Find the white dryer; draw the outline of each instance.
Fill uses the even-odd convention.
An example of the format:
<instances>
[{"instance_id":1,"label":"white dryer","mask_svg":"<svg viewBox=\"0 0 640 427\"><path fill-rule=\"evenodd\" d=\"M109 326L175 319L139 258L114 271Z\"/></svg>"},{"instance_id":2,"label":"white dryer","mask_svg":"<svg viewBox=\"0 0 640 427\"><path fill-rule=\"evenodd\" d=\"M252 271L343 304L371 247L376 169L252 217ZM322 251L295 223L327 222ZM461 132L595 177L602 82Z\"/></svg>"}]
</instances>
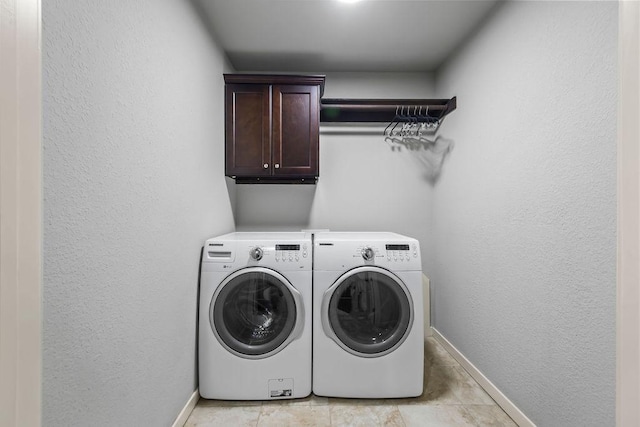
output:
<instances>
[{"instance_id":1,"label":"white dryer","mask_svg":"<svg viewBox=\"0 0 640 427\"><path fill-rule=\"evenodd\" d=\"M390 398L420 396L423 391L424 356L422 274L419 244L417 240L393 233L350 233L328 232L316 234L314 242L314 301L313 390L316 395L352 398Z\"/></svg>"},{"instance_id":2,"label":"white dryer","mask_svg":"<svg viewBox=\"0 0 640 427\"><path fill-rule=\"evenodd\" d=\"M203 254L199 310L199 392L204 399L263 400L306 397L311 393L312 277L312 243L310 233L233 233L207 240Z\"/></svg>"}]
</instances>

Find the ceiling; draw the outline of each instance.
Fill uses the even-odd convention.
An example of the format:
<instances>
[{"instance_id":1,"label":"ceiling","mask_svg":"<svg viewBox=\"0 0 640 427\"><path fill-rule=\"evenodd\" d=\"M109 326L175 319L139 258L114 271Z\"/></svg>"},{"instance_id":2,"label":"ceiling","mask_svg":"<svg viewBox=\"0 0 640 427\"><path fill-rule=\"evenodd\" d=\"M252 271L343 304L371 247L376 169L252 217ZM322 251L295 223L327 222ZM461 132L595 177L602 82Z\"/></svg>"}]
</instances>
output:
<instances>
[{"instance_id":1,"label":"ceiling","mask_svg":"<svg viewBox=\"0 0 640 427\"><path fill-rule=\"evenodd\" d=\"M203 16L207 25L237 71L272 71L326 72L353 71L392 72L433 71L470 36L479 28L500 2L495 0L454 1L416 0L363 0L353 4L332 0L192 0Z\"/></svg>"}]
</instances>

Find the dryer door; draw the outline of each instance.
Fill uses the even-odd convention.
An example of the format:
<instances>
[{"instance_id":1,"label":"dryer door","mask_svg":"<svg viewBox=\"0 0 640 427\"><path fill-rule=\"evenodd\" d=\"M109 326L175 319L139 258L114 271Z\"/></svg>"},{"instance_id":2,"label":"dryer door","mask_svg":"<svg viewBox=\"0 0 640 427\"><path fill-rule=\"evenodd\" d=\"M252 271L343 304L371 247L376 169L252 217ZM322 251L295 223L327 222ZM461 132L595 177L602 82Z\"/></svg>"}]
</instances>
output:
<instances>
[{"instance_id":1,"label":"dryer door","mask_svg":"<svg viewBox=\"0 0 640 427\"><path fill-rule=\"evenodd\" d=\"M408 335L413 321L413 303L407 288L400 278L388 271L379 267L367 266L353 269L346 272L324 293L321 309L322 322L325 333L344 349L353 354L364 357L379 357L391 352L401 345Z\"/></svg>"},{"instance_id":2,"label":"dryer door","mask_svg":"<svg viewBox=\"0 0 640 427\"><path fill-rule=\"evenodd\" d=\"M267 268L255 267L240 270L226 278L218 287L212 298L209 316L212 329L219 342L231 352L245 358L256 359L268 357L280 351L303 331L304 310L300 293L281 274Z\"/></svg>"}]
</instances>

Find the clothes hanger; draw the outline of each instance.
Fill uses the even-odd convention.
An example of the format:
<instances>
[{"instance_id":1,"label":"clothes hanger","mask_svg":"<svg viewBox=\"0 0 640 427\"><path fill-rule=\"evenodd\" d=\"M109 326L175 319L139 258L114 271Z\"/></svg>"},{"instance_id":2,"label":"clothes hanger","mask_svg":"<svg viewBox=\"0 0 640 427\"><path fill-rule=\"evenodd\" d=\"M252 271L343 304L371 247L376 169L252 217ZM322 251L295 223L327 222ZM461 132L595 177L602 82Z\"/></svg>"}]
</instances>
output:
<instances>
[{"instance_id":1,"label":"clothes hanger","mask_svg":"<svg viewBox=\"0 0 640 427\"><path fill-rule=\"evenodd\" d=\"M390 131L390 135L393 136L394 134L394 131L398 124L402 121L404 121L404 106L401 106L400 109L400 115L397 116L397 119L395 124L391 130ZM399 136L400 135L400 131L398 131L395 135Z\"/></svg>"},{"instance_id":2,"label":"clothes hanger","mask_svg":"<svg viewBox=\"0 0 640 427\"><path fill-rule=\"evenodd\" d=\"M397 104L396 109L395 116L383 131L383 135L386 135L387 130L395 121L399 119L398 111L399 107Z\"/></svg>"}]
</instances>

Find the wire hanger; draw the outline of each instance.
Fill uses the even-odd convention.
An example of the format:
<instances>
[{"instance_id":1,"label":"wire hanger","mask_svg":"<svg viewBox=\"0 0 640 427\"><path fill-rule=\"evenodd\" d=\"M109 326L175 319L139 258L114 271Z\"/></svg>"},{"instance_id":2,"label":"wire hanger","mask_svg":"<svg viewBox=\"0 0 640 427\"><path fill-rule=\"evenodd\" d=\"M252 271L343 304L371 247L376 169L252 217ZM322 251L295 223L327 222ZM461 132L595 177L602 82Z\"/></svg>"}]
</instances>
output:
<instances>
[{"instance_id":1,"label":"wire hanger","mask_svg":"<svg viewBox=\"0 0 640 427\"><path fill-rule=\"evenodd\" d=\"M397 105L396 108L395 116L383 131L383 135L386 135L387 130L395 121L400 119L400 116L398 114L399 105Z\"/></svg>"}]
</instances>

